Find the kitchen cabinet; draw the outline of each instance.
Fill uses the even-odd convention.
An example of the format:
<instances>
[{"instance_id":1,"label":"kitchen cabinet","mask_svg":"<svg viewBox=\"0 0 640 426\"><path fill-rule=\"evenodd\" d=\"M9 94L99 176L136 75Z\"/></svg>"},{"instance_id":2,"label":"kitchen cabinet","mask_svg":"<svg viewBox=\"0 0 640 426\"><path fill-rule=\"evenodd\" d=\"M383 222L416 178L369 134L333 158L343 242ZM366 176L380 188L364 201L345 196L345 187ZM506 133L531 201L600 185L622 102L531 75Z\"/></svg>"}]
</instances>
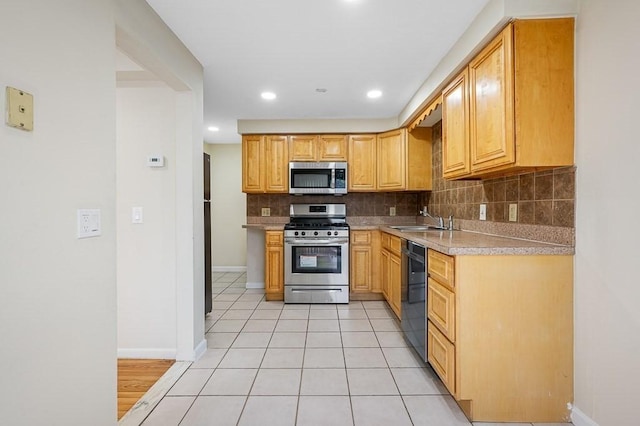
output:
<instances>
[{"instance_id":1,"label":"kitchen cabinet","mask_svg":"<svg viewBox=\"0 0 640 426\"><path fill-rule=\"evenodd\" d=\"M383 290L380 281L379 265L380 241L380 232L376 230L352 230L350 233L350 290L352 294L373 293L379 293Z\"/></svg>"},{"instance_id":2,"label":"kitchen cabinet","mask_svg":"<svg viewBox=\"0 0 640 426\"><path fill-rule=\"evenodd\" d=\"M419 191L432 189L431 174L431 152L432 142L431 137L432 129L416 127L413 131L409 132L404 128L378 134L377 141L377 190L382 191L395 191L400 190Z\"/></svg>"},{"instance_id":3,"label":"kitchen cabinet","mask_svg":"<svg viewBox=\"0 0 640 426\"><path fill-rule=\"evenodd\" d=\"M407 157L406 140L406 130L402 129L398 129L393 131L378 134L377 139L377 189L386 191L393 190L404 190L406 187L406 161Z\"/></svg>"},{"instance_id":4,"label":"kitchen cabinet","mask_svg":"<svg viewBox=\"0 0 640 426\"><path fill-rule=\"evenodd\" d=\"M289 161L347 161L347 135L297 135L289 137Z\"/></svg>"},{"instance_id":5,"label":"kitchen cabinet","mask_svg":"<svg viewBox=\"0 0 640 426\"><path fill-rule=\"evenodd\" d=\"M283 231L265 231L265 297L267 301L278 300L284 300L284 256Z\"/></svg>"},{"instance_id":6,"label":"kitchen cabinet","mask_svg":"<svg viewBox=\"0 0 640 426\"><path fill-rule=\"evenodd\" d=\"M348 192L372 192L376 191L376 176L377 142L377 138L375 134L367 134L363 135L349 135L348 140Z\"/></svg>"},{"instance_id":7,"label":"kitchen cabinet","mask_svg":"<svg viewBox=\"0 0 640 426\"><path fill-rule=\"evenodd\" d=\"M264 192L264 176L265 172L264 159L264 137L257 135L244 135L242 138L242 191L246 193L260 193Z\"/></svg>"},{"instance_id":8,"label":"kitchen cabinet","mask_svg":"<svg viewBox=\"0 0 640 426\"><path fill-rule=\"evenodd\" d=\"M574 66L573 62L574 18L516 20L511 23L470 61L466 69L443 90L443 175L447 178L478 178L500 176L529 170L572 165L574 154Z\"/></svg>"},{"instance_id":9,"label":"kitchen cabinet","mask_svg":"<svg viewBox=\"0 0 640 426\"><path fill-rule=\"evenodd\" d=\"M402 278L401 255L402 239L393 235L383 232L381 235L381 269L382 291L385 298L392 310L400 320L401 317L401 286Z\"/></svg>"},{"instance_id":10,"label":"kitchen cabinet","mask_svg":"<svg viewBox=\"0 0 640 426\"><path fill-rule=\"evenodd\" d=\"M568 255L467 255L451 256L429 249L428 253L427 346L428 361L467 416L471 421L498 422L563 422L570 415L566 403L573 400L573 328L572 317L573 257Z\"/></svg>"},{"instance_id":11,"label":"kitchen cabinet","mask_svg":"<svg viewBox=\"0 0 640 426\"><path fill-rule=\"evenodd\" d=\"M242 191L246 193L288 193L288 149L287 136L262 135L244 135L242 139Z\"/></svg>"},{"instance_id":12,"label":"kitchen cabinet","mask_svg":"<svg viewBox=\"0 0 640 426\"><path fill-rule=\"evenodd\" d=\"M265 192L272 193L288 193L288 140L287 136L269 135L265 137L265 159L264 163L266 172L265 177Z\"/></svg>"}]
</instances>

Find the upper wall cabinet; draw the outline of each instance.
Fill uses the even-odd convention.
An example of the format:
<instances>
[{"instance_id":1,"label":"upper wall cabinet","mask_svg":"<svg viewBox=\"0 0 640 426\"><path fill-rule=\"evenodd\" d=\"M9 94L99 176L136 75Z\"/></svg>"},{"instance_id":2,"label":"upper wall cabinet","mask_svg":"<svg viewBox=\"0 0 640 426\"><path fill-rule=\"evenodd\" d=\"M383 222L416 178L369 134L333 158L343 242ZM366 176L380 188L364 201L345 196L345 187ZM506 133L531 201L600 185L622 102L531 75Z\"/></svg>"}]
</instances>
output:
<instances>
[{"instance_id":1,"label":"upper wall cabinet","mask_svg":"<svg viewBox=\"0 0 640 426\"><path fill-rule=\"evenodd\" d=\"M372 192L376 191L377 138L375 134L365 134L363 135L349 135L348 141L349 145L348 152L348 192Z\"/></svg>"},{"instance_id":2,"label":"upper wall cabinet","mask_svg":"<svg viewBox=\"0 0 640 426\"><path fill-rule=\"evenodd\" d=\"M517 20L511 23L470 62L465 70L443 90L443 175L447 178L489 177L509 174L533 168L546 168L572 165L574 140L574 69L573 64L574 18L536 20Z\"/></svg>"},{"instance_id":3,"label":"upper wall cabinet","mask_svg":"<svg viewBox=\"0 0 640 426\"><path fill-rule=\"evenodd\" d=\"M289 161L347 161L347 135L297 135L289 137Z\"/></svg>"},{"instance_id":4,"label":"upper wall cabinet","mask_svg":"<svg viewBox=\"0 0 640 426\"><path fill-rule=\"evenodd\" d=\"M242 190L246 193L288 193L288 136L269 135L265 136L255 135L244 135L242 139Z\"/></svg>"}]
</instances>

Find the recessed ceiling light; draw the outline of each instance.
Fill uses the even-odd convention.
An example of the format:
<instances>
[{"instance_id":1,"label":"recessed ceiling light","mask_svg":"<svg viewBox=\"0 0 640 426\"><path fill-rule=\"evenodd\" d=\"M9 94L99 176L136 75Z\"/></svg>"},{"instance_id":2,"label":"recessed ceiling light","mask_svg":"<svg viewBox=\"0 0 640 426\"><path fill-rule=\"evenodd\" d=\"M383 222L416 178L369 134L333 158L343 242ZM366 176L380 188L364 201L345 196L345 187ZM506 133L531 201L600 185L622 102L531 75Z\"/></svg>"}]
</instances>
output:
<instances>
[{"instance_id":1,"label":"recessed ceiling light","mask_svg":"<svg viewBox=\"0 0 640 426\"><path fill-rule=\"evenodd\" d=\"M367 92L367 97L373 99L378 98L382 96L382 92L379 90L369 90L371 91Z\"/></svg>"},{"instance_id":2,"label":"recessed ceiling light","mask_svg":"<svg viewBox=\"0 0 640 426\"><path fill-rule=\"evenodd\" d=\"M266 100L272 100L276 99L276 94L272 92L263 92L262 94L261 92L261 97Z\"/></svg>"},{"instance_id":3,"label":"recessed ceiling light","mask_svg":"<svg viewBox=\"0 0 640 426\"><path fill-rule=\"evenodd\" d=\"M208 130L212 132L216 132L219 131L219 128L214 126L210 126L209 125Z\"/></svg>"}]
</instances>

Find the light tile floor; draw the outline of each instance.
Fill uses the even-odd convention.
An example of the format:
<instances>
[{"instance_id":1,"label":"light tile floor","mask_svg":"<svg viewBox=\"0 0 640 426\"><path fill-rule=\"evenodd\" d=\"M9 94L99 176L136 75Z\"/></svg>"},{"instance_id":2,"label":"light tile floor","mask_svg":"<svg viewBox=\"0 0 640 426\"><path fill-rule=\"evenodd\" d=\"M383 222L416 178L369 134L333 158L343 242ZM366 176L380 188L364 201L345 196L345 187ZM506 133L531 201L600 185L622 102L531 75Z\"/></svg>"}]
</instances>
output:
<instances>
[{"instance_id":1,"label":"light tile floor","mask_svg":"<svg viewBox=\"0 0 640 426\"><path fill-rule=\"evenodd\" d=\"M205 325L208 351L184 373L142 424L149 426L239 425L243 426L310 425L393 426L410 425L443 426L471 425L430 367L425 365L403 339L399 324L385 302L352 302L347 305L285 305L281 302L264 301L264 291L245 288L246 276L242 273L213 273L214 311L207 316ZM478 426L490 426L494 423L473 423ZM543 426L569 425L564 423Z\"/></svg>"}]
</instances>

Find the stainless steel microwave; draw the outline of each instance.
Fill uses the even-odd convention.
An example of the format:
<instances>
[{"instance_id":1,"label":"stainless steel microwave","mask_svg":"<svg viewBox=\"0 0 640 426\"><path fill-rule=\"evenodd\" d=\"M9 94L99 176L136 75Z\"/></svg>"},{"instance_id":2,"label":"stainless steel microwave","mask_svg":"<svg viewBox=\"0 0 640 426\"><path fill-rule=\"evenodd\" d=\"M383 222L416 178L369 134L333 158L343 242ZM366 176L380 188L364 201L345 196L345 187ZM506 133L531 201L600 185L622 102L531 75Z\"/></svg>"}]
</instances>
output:
<instances>
[{"instance_id":1,"label":"stainless steel microwave","mask_svg":"<svg viewBox=\"0 0 640 426\"><path fill-rule=\"evenodd\" d=\"M305 194L324 194L341 195L347 193L347 162L289 162L289 193L298 195Z\"/></svg>"}]
</instances>

